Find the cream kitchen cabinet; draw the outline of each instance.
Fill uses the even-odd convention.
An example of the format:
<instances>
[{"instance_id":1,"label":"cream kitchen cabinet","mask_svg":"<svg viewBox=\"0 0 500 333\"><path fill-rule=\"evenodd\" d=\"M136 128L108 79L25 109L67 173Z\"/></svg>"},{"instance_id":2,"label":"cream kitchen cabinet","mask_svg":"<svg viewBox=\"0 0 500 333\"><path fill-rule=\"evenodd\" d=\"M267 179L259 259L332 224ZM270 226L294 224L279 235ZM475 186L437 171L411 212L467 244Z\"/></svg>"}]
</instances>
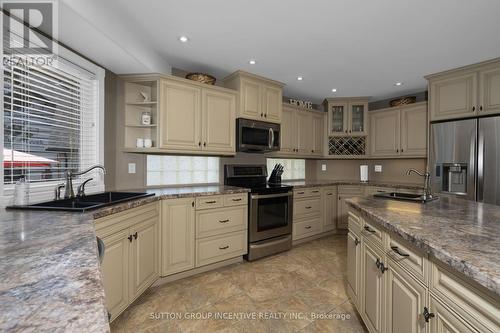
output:
<instances>
[{"instance_id":1,"label":"cream kitchen cabinet","mask_svg":"<svg viewBox=\"0 0 500 333\"><path fill-rule=\"evenodd\" d=\"M323 221L324 215L323 206L322 189L318 187L313 187L311 188L298 188L294 190L293 203L293 216L292 237L293 241L299 240L320 234L323 230Z\"/></svg>"},{"instance_id":2,"label":"cream kitchen cabinet","mask_svg":"<svg viewBox=\"0 0 500 333\"><path fill-rule=\"evenodd\" d=\"M177 199L166 200L162 202L161 240L161 256L162 260L161 271L161 275L165 276L195 268L195 217L194 198L181 198Z\"/></svg>"},{"instance_id":3,"label":"cream kitchen cabinet","mask_svg":"<svg viewBox=\"0 0 500 333\"><path fill-rule=\"evenodd\" d=\"M426 76L429 87L429 97L430 119L431 121L480 116L490 114L496 114L500 113L500 59L492 60L460 68Z\"/></svg>"},{"instance_id":4,"label":"cream kitchen cabinet","mask_svg":"<svg viewBox=\"0 0 500 333\"><path fill-rule=\"evenodd\" d=\"M340 185L338 187L337 204L338 202L337 211L337 229L347 229L348 227L349 208L348 207L345 200L349 198L355 197L359 197L364 195L364 191L361 186L349 185Z\"/></svg>"},{"instance_id":5,"label":"cream kitchen cabinet","mask_svg":"<svg viewBox=\"0 0 500 333\"><path fill-rule=\"evenodd\" d=\"M322 193L323 201L323 211L324 209L323 216L324 214L323 223L323 230L324 232L336 229L337 211L337 187L329 187L323 189Z\"/></svg>"},{"instance_id":6,"label":"cream kitchen cabinet","mask_svg":"<svg viewBox=\"0 0 500 333\"><path fill-rule=\"evenodd\" d=\"M160 148L176 151L211 153L235 153L236 93L221 89L201 87L176 80L162 79L160 85Z\"/></svg>"},{"instance_id":7,"label":"cream kitchen cabinet","mask_svg":"<svg viewBox=\"0 0 500 333\"><path fill-rule=\"evenodd\" d=\"M346 274L347 281L348 293L353 302L360 308L360 304L359 299L361 284L361 238L354 231L350 231L347 235L347 276Z\"/></svg>"},{"instance_id":8,"label":"cream kitchen cabinet","mask_svg":"<svg viewBox=\"0 0 500 333\"><path fill-rule=\"evenodd\" d=\"M370 132L371 156L390 157L426 157L427 151L427 130L428 126L427 117L427 107L425 102L405 106L374 111L370 112Z\"/></svg>"},{"instance_id":9,"label":"cream kitchen cabinet","mask_svg":"<svg viewBox=\"0 0 500 333\"><path fill-rule=\"evenodd\" d=\"M101 266L107 308L112 321L131 303L159 278L159 237L158 227L159 214L158 203L154 203L125 211L95 220L96 235L103 240L105 247L105 254Z\"/></svg>"},{"instance_id":10,"label":"cream kitchen cabinet","mask_svg":"<svg viewBox=\"0 0 500 333\"><path fill-rule=\"evenodd\" d=\"M325 114L322 112L306 110L287 104L283 104L283 109L281 129L281 146L279 155L299 155L304 157L313 156L323 156L325 142L324 129Z\"/></svg>"},{"instance_id":11,"label":"cream kitchen cabinet","mask_svg":"<svg viewBox=\"0 0 500 333\"><path fill-rule=\"evenodd\" d=\"M222 80L225 87L237 90L239 94L238 112L237 117L240 118L281 123L282 111L282 89L284 84L257 75L242 71L237 71Z\"/></svg>"},{"instance_id":12,"label":"cream kitchen cabinet","mask_svg":"<svg viewBox=\"0 0 500 333\"><path fill-rule=\"evenodd\" d=\"M368 97L354 97L352 98L329 98L325 99L324 104L328 112L328 136L364 136L368 134Z\"/></svg>"}]
</instances>

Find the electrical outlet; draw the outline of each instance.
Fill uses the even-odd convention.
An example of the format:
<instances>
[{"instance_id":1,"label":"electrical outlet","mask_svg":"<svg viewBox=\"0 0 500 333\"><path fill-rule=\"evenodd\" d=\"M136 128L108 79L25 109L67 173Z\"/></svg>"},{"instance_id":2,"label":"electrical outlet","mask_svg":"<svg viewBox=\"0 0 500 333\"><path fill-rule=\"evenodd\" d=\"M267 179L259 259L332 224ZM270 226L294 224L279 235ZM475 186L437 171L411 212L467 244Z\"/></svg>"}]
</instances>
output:
<instances>
[{"instance_id":1,"label":"electrical outlet","mask_svg":"<svg viewBox=\"0 0 500 333\"><path fill-rule=\"evenodd\" d=\"M328 170L327 169L327 168L326 164L322 164L321 166L321 170L324 171Z\"/></svg>"},{"instance_id":2,"label":"electrical outlet","mask_svg":"<svg viewBox=\"0 0 500 333\"><path fill-rule=\"evenodd\" d=\"M374 171L378 173L382 172L382 165L375 165L374 167Z\"/></svg>"},{"instance_id":3,"label":"electrical outlet","mask_svg":"<svg viewBox=\"0 0 500 333\"><path fill-rule=\"evenodd\" d=\"M134 163L128 163L128 173L131 174L135 174L136 172L136 164Z\"/></svg>"}]
</instances>

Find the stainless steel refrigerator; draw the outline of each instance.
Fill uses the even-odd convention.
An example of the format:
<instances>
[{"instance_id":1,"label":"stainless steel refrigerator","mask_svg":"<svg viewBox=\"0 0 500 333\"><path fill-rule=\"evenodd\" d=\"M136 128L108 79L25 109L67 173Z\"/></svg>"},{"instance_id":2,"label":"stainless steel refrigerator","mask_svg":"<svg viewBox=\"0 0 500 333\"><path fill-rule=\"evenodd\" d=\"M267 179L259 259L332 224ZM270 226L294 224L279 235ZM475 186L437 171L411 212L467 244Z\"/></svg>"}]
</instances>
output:
<instances>
[{"instance_id":1,"label":"stainless steel refrigerator","mask_svg":"<svg viewBox=\"0 0 500 333\"><path fill-rule=\"evenodd\" d=\"M433 192L450 194L469 199L491 204L500 205L500 117L486 117L437 123L431 124L431 137L429 169L432 175L431 179Z\"/></svg>"}]
</instances>

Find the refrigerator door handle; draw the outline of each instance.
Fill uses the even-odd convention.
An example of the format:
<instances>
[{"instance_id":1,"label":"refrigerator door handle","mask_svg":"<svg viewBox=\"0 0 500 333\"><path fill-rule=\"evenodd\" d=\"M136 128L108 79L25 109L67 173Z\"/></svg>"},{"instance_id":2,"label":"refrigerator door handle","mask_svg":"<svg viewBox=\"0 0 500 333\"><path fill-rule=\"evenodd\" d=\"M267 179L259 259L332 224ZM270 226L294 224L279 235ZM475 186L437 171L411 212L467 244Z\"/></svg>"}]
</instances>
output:
<instances>
[{"instance_id":1,"label":"refrigerator door handle","mask_svg":"<svg viewBox=\"0 0 500 333\"><path fill-rule=\"evenodd\" d=\"M478 191L477 196L478 201L483 201L484 181L484 156L485 158L484 151L485 147L484 140L484 133L482 128L480 126L479 130L478 141L478 148L477 171L478 178L477 193Z\"/></svg>"}]
</instances>

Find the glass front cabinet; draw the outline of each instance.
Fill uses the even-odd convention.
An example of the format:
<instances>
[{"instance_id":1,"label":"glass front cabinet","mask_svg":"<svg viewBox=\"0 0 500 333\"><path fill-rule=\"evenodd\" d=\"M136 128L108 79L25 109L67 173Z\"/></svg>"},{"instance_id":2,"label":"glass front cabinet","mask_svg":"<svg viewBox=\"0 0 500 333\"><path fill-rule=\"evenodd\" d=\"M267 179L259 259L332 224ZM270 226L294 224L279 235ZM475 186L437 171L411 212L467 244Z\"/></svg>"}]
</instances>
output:
<instances>
[{"instance_id":1,"label":"glass front cabinet","mask_svg":"<svg viewBox=\"0 0 500 333\"><path fill-rule=\"evenodd\" d=\"M329 136L365 136L368 134L367 129L368 123L367 119L368 105L368 98L362 97L363 98L358 97L356 98L329 98L325 100L325 105L328 111L328 126Z\"/></svg>"}]
</instances>

